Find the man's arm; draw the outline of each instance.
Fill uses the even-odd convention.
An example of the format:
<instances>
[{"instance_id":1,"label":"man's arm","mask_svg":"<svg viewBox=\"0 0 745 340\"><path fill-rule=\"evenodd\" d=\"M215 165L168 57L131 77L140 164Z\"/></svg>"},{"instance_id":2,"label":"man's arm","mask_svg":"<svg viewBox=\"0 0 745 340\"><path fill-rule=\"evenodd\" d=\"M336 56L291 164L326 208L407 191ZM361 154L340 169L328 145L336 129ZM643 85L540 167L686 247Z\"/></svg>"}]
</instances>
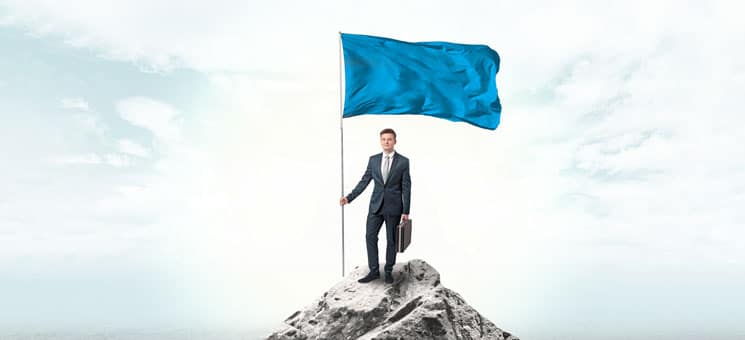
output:
<instances>
[{"instance_id":1,"label":"man's arm","mask_svg":"<svg viewBox=\"0 0 745 340\"><path fill-rule=\"evenodd\" d=\"M369 184L372 179L372 164L371 160L369 160L367 168L361 179L354 189L345 197L340 200L341 206L347 203L351 203L354 199L362 193Z\"/></svg>"},{"instance_id":2,"label":"man's arm","mask_svg":"<svg viewBox=\"0 0 745 340\"><path fill-rule=\"evenodd\" d=\"M406 167L405 167L402 179L402 191L403 211L403 215L406 215L405 219L408 219L408 217L410 210L411 185L411 181L409 169L409 162L406 162Z\"/></svg>"}]
</instances>

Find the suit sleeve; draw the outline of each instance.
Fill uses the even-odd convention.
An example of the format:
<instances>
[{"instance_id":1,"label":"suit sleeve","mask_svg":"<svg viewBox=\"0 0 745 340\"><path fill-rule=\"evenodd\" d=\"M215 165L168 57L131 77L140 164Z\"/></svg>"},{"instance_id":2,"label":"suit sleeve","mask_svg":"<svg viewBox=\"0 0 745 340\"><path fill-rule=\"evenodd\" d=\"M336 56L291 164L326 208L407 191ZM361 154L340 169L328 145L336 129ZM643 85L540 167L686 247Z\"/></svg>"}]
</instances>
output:
<instances>
[{"instance_id":1,"label":"suit sleeve","mask_svg":"<svg viewBox=\"0 0 745 340\"><path fill-rule=\"evenodd\" d=\"M358 196L362 193L369 184L372 179L372 164L371 160L369 160L367 168L361 179L354 189L346 196L350 204L357 196Z\"/></svg>"},{"instance_id":2,"label":"suit sleeve","mask_svg":"<svg viewBox=\"0 0 745 340\"><path fill-rule=\"evenodd\" d=\"M411 185L411 181L409 167L409 163L407 160L402 179L402 192L403 210L403 214L409 214L410 210Z\"/></svg>"}]
</instances>

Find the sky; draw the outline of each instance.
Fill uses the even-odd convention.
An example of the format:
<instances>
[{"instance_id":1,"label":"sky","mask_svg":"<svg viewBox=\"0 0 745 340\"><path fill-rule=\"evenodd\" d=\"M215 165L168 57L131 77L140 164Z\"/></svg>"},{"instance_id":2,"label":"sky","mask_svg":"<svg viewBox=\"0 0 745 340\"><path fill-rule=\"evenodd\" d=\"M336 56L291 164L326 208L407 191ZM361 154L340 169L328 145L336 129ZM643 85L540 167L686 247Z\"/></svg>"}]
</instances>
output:
<instances>
[{"instance_id":1,"label":"sky","mask_svg":"<svg viewBox=\"0 0 745 340\"><path fill-rule=\"evenodd\" d=\"M482 1L268 2L216 0L208 2L138 1L0 1L0 9L0 332L202 329L271 331L293 312L310 303L341 279L341 210L337 200L356 185L370 155L380 152L378 132L388 126L398 131L396 150L411 160L413 245L397 260L424 259L441 273L443 285L460 293L468 303L498 326L525 339L580 338L745 338L745 210L745 115L745 27L739 21L744 6L736 1L687 2L669 1ZM377 35L408 41L446 41L489 45L502 56L497 83L503 108L500 127L494 131L425 116L361 116L340 120L339 32ZM366 264L364 225L371 188L344 209L346 272ZM340 129L343 123L343 189Z\"/></svg>"}]
</instances>

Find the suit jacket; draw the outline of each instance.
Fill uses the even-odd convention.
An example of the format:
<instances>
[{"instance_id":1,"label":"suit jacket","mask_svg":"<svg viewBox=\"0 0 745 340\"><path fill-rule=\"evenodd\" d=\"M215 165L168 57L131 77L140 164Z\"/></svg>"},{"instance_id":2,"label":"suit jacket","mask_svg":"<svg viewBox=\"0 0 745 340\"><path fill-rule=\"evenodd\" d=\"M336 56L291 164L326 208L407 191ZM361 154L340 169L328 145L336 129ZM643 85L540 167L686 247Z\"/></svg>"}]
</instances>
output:
<instances>
[{"instance_id":1,"label":"suit jacket","mask_svg":"<svg viewBox=\"0 0 745 340\"><path fill-rule=\"evenodd\" d=\"M405 157L397 152L394 154L390 168L388 179L384 184L381 171L381 165L383 157L383 152L370 157L366 170L358 184L347 197L350 203L365 190L371 180L374 181L374 187L369 206L369 213L373 214L377 213L393 215L409 214L411 190L411 181L409 171L409 159Z\"/></svg>"}]
</instances>

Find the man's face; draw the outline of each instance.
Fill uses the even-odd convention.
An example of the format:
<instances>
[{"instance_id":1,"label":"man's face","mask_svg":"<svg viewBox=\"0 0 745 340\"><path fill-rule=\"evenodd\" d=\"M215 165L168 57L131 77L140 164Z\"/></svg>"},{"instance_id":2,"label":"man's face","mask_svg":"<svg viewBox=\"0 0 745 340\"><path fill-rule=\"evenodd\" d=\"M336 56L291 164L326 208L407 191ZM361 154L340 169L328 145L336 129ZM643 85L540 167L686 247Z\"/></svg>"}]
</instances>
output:
<instances>
[{"instance_id":1,"label":"man's face","mask_svg":"<svg viewBox=\"0 0 745 340\"><path fill-rule=\"evenodd\" d=\"M380 138L381 146L386 153L388 153L392 152L396 143L395 136L391 133L385 133L380 136Z\"/></svg>"}]
</instances>

